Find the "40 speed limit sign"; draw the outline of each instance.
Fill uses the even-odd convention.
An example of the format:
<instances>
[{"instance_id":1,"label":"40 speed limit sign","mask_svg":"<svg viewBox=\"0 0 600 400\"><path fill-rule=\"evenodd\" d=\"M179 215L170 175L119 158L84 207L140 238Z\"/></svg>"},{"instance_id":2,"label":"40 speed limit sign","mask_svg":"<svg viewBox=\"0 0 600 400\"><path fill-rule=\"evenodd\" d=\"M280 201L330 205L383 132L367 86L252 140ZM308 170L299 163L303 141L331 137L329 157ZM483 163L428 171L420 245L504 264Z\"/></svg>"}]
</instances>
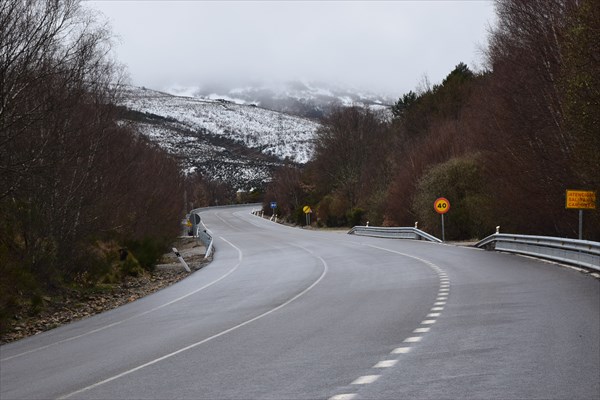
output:
<instances>
[{"instance_id":1,"label":"40 speed limit sign","mask_svg":"<svg viewBox=\"0 0 600 400\"><path fill-rule=\"evenodd\" d=\"M436 199L434 203L434 210L438 213L440 214L444 214L448 212L450 208L450 202L445 198L441 197L437 199Z\"/></svg>"}]
</instances>

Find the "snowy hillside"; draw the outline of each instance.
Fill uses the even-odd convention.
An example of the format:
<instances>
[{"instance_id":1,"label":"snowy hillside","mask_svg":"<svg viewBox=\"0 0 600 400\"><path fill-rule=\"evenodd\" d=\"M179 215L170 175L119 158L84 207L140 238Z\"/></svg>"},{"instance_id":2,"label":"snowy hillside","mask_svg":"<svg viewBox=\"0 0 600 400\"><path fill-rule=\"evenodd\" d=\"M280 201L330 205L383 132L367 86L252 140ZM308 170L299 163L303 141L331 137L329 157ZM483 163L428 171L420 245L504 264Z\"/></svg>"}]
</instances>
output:
<instances>
[{"instance_id":1,"label":"snowy hillside","mask_svg":"<svg viewBox=\"0 0 600 400\"><path fill-rule=\"evenodd\" d=\"M213 100L184 97L179 97L151 90L132 87L126 90L122 105L132 110L156 115L166 118L176 120L183 128L195 131L205 131L216 135L220 135L243 144L247 147L260 150L261 152L298 163L307 163L312 155L312 146L311 142L318 126L317 122L307 119L275 112L254 106L237 104L223 100Z\"/></svg>"},{"instance_id":2,"label":"snowy hillside","mask_svg":"<svg viewBox=\"0 0 600 400\"><path fill-rule=\"evenodd\" d=\"M223 99L240 104L254 104L267 109L284 112L306 117L319 118L327 114L335 107L346 107L350 106L367 107L383 113L389 113L390 106L398 99L354 89L349 89L322 83L294 81L282 83L276 83L239 87L228 87L224 85L208 85L196 87L173 86L163 89L168 93L193 97L201 99Z\"/></svg>"},{"instance_id":3,"label":"snowy hillside","mask_svg":"<svg viewBox=\"0 0 600 400\"><path fill-rule=\"evenodd\" d=\"M179 159L183 169L189 172L196 170L213 179L218 179L231 183L237 188L245 189L260 186L270 179L271 172L285 160L301 164L309 161L313 151L312 142L318 123L311 120L272 111L249 105L241 105L222 100L210 100L175 96L147 89L132 87L125 87L121 104L127 111L124 118L143 134Z\"/></svg>"}]
</instances>

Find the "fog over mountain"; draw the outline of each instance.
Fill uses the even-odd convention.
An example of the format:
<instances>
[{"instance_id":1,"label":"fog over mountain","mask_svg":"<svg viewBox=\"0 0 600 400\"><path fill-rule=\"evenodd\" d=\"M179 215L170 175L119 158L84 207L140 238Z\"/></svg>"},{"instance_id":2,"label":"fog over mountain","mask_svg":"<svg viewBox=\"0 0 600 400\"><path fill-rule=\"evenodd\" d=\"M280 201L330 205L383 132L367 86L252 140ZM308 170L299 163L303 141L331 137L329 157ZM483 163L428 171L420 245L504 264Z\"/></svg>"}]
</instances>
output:
<instances>
[{"instance_id":1,"label":"fog over mountain","mask_svg":"<svg viewBox=\"0 0 600 400\"><path fill-rule=\"evenodd\" d=\"M439 82L461 61L473 67L479 64L481 44L485 42L489 26L494 23L493 1L264 1L86 1L85 6L104 14L115 36L114 47L116 58L126 66L133 85L160 90L177 85L184 87L225 85L226 91L210 88L221 96L231 89L249 86L256 87L270 81L281 82L296 81L321 82L380 93L397 98L417 86L425 75L433 82Z\"/></svg>"},{"instance_id":2,"label":"fog over mountain","mask_svg":"<svg viewBox=\"0 0 600 400\"><path fill-rule=\"evenodd\" d=\"M386 112L396 100L390 97L353 88L347 88L321 82L287 81L288 82L255 83L237 87L231 85L210 83L203 85L186 87L177 85L164 88L165 92L175 95L217 100L221 99L240 104L256 105L268 109L287 113L309 118L321 118L336 107L346 107L350 106L369 107L376 111Z\"/></svg>"}]
</instances>

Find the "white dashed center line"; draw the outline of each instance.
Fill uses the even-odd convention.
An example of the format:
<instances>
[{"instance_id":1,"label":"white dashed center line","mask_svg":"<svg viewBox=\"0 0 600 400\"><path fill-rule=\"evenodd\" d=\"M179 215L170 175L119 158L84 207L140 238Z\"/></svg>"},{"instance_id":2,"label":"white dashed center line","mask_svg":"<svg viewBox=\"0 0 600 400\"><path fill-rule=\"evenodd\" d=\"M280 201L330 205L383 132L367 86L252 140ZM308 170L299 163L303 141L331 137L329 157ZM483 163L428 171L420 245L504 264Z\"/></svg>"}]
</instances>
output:
<instances>
[{"instance_id":1,"label":"white dashed center line","mask_svg":"<svg viewBox=\"0 0 600 400\"><path fill-rule=\"evenodd\" d=\"M405 354L410 352L411 348L409 347L401 347L394 349L392 352L392 354Z\"/></svg>"},{"instance_id":2,"label":"white dashed center line","mask_svg":"<svg viewBox=\"0 0 600 400\"><path fill-rule=\"evenodd\" d=\"M376 381L380 376L381 375L366 375L358 378L350 384L355 385L363 385L372 383Z\"/></svg>"},{"instance_id":3,"label":"white dashed center line","mask_svg":"<svg viewBox=\"0 0 600 400\"><path fill-rule=\"evenodd\" d=\"M398 360L384 360L379 362L372 368L389 368L394 366L397 364Z\"/></svg>"},{"instance_id":4,"label":"white dashed center line","mask_svg":"<svg viewBox=\"0 0 600 400\"><path fill-rule=\"evenodd\" d=\"M421 325L432 325L436 323L436 318L441 315L440 311L443 311L448 299L450 284L447 274L438 266L426 260L407 254L384 248L371 245L366 245L370 247L412 258L424 263L436 272L440 280L437 296L433 305L426 317L421 323ZM351 383L353 385L366 385L375 382L381 375L365 375L360 377ZM400 361L387 359L378 362L371 368L392 368ZM356 398L357 393L346 393L333 396L328 400L351 400ZM407 346L396 348L389 353L397 355L409 353L413 347ZM412 336L404 339L402 343L416 343L421 342L423 336ZM429 332L431 327L417 327L412 333L419 334L423 334Z\"/></svg>"},{"instance_id":5,"label":"white dashed center line","mask_svg":"<svg viewBox=\"0 0 600 400\"><path fill-rule=\"evenodd\" d=\"M331 400L350 400L354 399L357 395L358 394L338 394L328 399Z\"/></svg>"}]
</instances>

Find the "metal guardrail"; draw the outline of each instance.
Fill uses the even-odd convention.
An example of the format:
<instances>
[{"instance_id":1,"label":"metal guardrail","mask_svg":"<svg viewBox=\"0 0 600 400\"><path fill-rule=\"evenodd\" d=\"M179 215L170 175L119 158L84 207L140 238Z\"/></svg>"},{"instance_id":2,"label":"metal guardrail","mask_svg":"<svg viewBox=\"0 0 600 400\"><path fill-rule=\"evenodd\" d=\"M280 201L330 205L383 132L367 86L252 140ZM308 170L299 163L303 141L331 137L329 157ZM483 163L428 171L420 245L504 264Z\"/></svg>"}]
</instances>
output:
<instances>
[{"instance_id":1,"label":"metal guardrail","mask_svg":"<svg viewBox=\"0 0 600 400\"><path fill-rule=\"evenodd\" d=\"M196 227L196 231L194 236L196 237L202 242L206 249L205 256L205 258L209 258L212 253L213 249L213 240L212 236L208 233L207 229L201 229L201 225L197 225ZM204 226L203 223L202 226Z\"/></svg>"},{"instance_id":2,"label":"metal guardrail","mask_svg":"<svg viewBox=\"0 0 600 400\"><path fill-rule=\"evenodd\" d=\"M212 206L202 207L191 210L190 213L194 213L198 214L202 211L213 209L219 209L234 208L246 206L251 207L249 206L257 207L255 206L262 207L262 203L246 203L244 204L232 204L228 205Z\"/></svg>"},{"instance_id":3,"label":"metal guardrail","mask_svg":"<svg viewBox=\"0 0 600 400\"><path fill-rule=\"evenodd\" d=\"M476 247L520 254L564 263L594 269L600 272L600 242L542 236L517 235L496 233L491 235L475 244Z\"/></svg>"},{"instance_id":4,"label":"metal guardrail","mask_svg":"<svg viewBox=\"0 0 600 400\"><path fill-rule=\"evenodd\" d=\"M437 243L442 243L442 240L416 228L412 227L381 227L359 226L355 226L347 233L363 236L367 236L385 238L403 239L426 240Z\"/></svg>"}]
</instances>

